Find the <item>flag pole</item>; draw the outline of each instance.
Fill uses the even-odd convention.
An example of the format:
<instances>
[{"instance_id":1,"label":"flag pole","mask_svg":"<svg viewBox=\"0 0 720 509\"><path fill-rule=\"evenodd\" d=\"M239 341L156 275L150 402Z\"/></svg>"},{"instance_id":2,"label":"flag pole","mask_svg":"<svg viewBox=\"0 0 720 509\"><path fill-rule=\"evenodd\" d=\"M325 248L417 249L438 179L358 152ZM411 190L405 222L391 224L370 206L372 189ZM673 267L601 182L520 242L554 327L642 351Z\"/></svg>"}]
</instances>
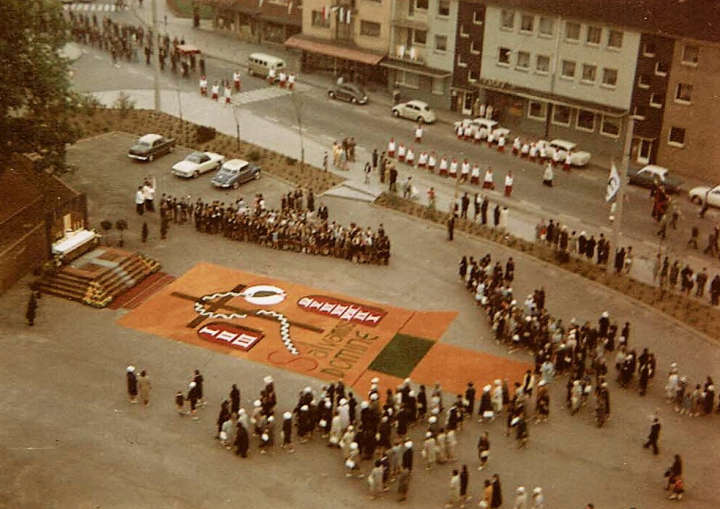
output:
<instances>
[{"instance_id":1,"label":"flag pole","mask_svg":"<svg viewBox=\"0 0 720 509\"><path fill-rule=\"evenodd\" d=\"M634 117L629 111L626 115L625 130L625 138L622 150L622 157L620 175L620 183L618 191L615 198L616 208L614 215L612 236L611 247L613 256L615 251L620 248L621 228L624 204L624 199L627 177L629 169L632 141L634 126ZM608 262L607 267L608 273L612 273L614 263Z\"/></svg>"}]
</instances>

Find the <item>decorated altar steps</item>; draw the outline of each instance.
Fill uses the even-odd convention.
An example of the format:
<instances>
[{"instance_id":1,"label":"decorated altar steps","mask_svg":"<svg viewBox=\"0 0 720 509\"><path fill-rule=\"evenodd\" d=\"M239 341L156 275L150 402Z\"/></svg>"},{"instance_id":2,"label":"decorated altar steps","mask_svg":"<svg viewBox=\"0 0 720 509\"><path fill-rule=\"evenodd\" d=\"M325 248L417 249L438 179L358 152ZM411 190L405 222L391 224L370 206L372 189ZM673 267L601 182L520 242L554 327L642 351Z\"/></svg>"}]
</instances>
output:
<instances>
[{"instance_id":1,"label":"decorated altar steps","mask_svg":"<svg viewBox=\"0 0 720 509\"><path fill-rule=\"evenodd\" d=\"M62 267L54 274L46 276L34 285L36 289L44 293L81 302L99 308L106 307L117 296L138 284L150 275L158 271L160 267L158 262L139 253L114 248L100 247L73 261L70 265Z\"/></svg>"}]
</instances>

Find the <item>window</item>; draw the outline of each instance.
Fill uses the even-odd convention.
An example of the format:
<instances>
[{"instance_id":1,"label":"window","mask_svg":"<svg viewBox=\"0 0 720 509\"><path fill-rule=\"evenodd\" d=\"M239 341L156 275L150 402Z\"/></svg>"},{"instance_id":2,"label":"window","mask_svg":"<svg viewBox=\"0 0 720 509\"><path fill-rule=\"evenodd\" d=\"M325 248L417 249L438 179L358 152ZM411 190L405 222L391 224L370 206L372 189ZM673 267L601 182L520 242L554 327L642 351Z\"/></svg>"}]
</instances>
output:
<instances>
[{"instance_id":1,"label":"window","mask_svg":"<svg viewBox=\"0 0 720 509\"><path fill-rule=\"evenodd\" d=\"M552 18L546 17L540 17L539 24L539 34L542 36L552 36L553 34L554 22Z\"/></svg>"},{"instance_id":2,"label":"window","mask_svg":"<svg viewBox=\"0 0 720 509\"><path fill-rule=\"evenodd\" d=\"M546 103L543 103L535 101L529 101L528 106L528 118L532 119L545 121L547 116L547 110Z\"/></svg>"},{"instance_id":3,"label":"window","mask_svg":"<svg viewBox=\"0 0 720 509\"><path fill-rule=\"evenodd\" d=\"M413 37L414 41L416 44L425 45L427 41L427 31L423 30L414 30L413 33Z\"/></svg>"},{"instance_id":4,"label":"window","mask_svg":"<svg viewBox=\"0 0 720 509\"><path fill-rule=\"evenodd\" d=\"M656 46L654 42L645 42L643 45L643 56L648 57L654 57L656 53Z\"/></svg>"},{"instance_id":5,"label":"window","mask_svg":"<svg viewBox=\"0 0 720 509\"><path fill-rule=\"evenodd\" d=\"M693 90L693 85L684 83L678 83L677 85L675 97L676 102L687 104L691 103L692 92Z\"/></svg>"},{"instance_id":6,"label":"window","mask_svg":"<svg viewBox=\"0 0 720 509\"><path fill-rule=\"evenodd\" d=\"M483 24L483 18L484 14L483 10L474 10L473 13L473 23L479 25Z\"/></svg>"},{"instance_id":7,"label":"window","mask_svg":"<svg viewBox=\"0 0 720 509\"><path fill-rule=\"evenodd\" d=\"M649 104L651 107L658 108L662 108L664 100L662 94L658 93L652 93L650 96Z\"/></svg>"},{"instance_id":8,"label":"window","mask_svg":"<svg viewBox=\"0 0 720 509\"><path fill-rule=\"evenodd\" d=\"M361 20L360 27L360 34L366 36L379 37L381 32L381 27L380 23L373 22L364 20Z\"/></svg>"},{"instance_id":9,"label":"window","mask_svg":"<svg viewBox=\"0 0 720 509\"><path fill-rule=\"evenodd\" d=\"M582 69L582 81L588 83L594 83L596 80L596 76L597 66L589 64L583 64Z\"/></svg>"},{"instance_id":10,"label":"window","mask_svg":"<svg viewBox=\"0 0 720 509\"><path fill-rule=\"evenodd\" d=\"M617 84L618 71L616 69L604 68L603 71L602 84L607 87L615 87Z\"/></svg>"},{"instance_id":11,"label":"window","mask_svg":"<svg viewBox=\"0 0 720 509\"><path fill-rule=\"evenodd\" d=\"M461 24L460 27L460 37L463 38L467 38L469 37L469 33L466 31L465 26Z\"/></svg>"},{"instance_id":12,"label":"window","mask_svg":"<svg viewBox=\"0 0 720 509\"><path fill-rule=\"evenodd\" d=\"M601 134L611 137L618 137L620 132L620 124L618 119L614 117L603 116L601 130Z\"/></svg>"},{"instance_id":13,"label":"window","mask_svg":"<svg viewBox=\"0 0 720 509\"><path fill-rule=\"evenodd\" d=\"M468 81L471 82L475 82L479 80L480 78L480 73L477 71L469 70L468 73Z\"/></svg>"},{"instance_id":14,"label":"window","mask_svg":"<svg viewBox=\"0 0 720 509\"><path fill-rule=\"evenodd\" d=\"M419 88L419 75L417 74L406 71L397 71L396 77L398 84L411 88Z\"/></svg>"},{"instance_id":15,"label":"window","mask_svg":"<svg viewBox=\"0 0 720 509\"><path fill-rule=\"evenodd\" d=\"M534 26L534 15L524 14L521 17L521 24L520 28L521 32L533 32Z\"/></svg>"},{"instance_id":16,"label":"window","mask_svg":"<svg viewBox=\"0 0 720 509\"><path fill-rule=\"evenodd\" d=\"M575 74L576 67L576 63L574 61L562 60L561 76L567 78L574 78Z\"/></svg>"},{"instance_id":17,"label":"window","mask_svg":"<svg viewBox=\"0 0 720 509\"><path fill-rule=\"evenodd\" d=\"M326 19L322 11L313 10L311 14L311 22L312 26L317 27L323 27L327 28L330 27L330 21L329 17Z\"/></svg>"},{"instance_id":18,"label":"window","mask_svg":"<svg viewBox=\"0 0 720 509\"><path fill-rule=\"evenodd\" d=\"M512 30L514 27L514 11L502 9L501 14L501 28L507 30Z\"/></svg>"},{"instance_id":19,"label":"window","mask_svg":"<svg viewBox=\"0 0 720 509\"><path fill-rule=\"evenodd\" d=\"M447 50L447 36L441 35L436 35L435 38L435 49L443 52Z\"/></svg>"},{"instance_id":20,"label":"window","mask_svg":"<svg viewBox=\"0 0 720 509\"><path fill-rule=\"evenodd\" d=\"M668 144L673 146L682 147L684 146L685 142L686 131L685 128L676 127L672 126L669 131Z\"/></svg>"},{"instance_id":21,"label":"window","mask_svg":"<svg viewBox=\"0 0 720 509\"><path fill-rule=\"evenodd\" d=\"M432 93L436 95L443 95L445 92L445 79L443 78L433 78L432 83Z\"/></svg>"},{"instance_id":22,"label":"window","mask_svg":"<svg viewBox=\"0 0 720 509\"><path fill-rule=\"evenodd\" d=\"M549 72L550 62L550 57L543 55L537 55L536 60L536 72L546 74Z\"/></svg>"},{"instance_id":23,"label":"window","mask_svg":"<svg viewBox=\"0 0 720 509\"><path fill-rule=\"evenodd\" d=\"M580 33L580 24L573 22L566 22L565 29L565 39L568 41L579 41Z\"/></svg>"},{"instance_id":24,"label":"window","mask_svg":"<svg viewBox=\"0 0 720 509\"><path fill-rule=\"evenodd\" d=\"M528 70L530 63L530 53L523 51L519 51L517 55L517 61L516 68L523 70Z\"/></svg>"},{"instance_id":25,"label":"window","mask_svg":"<svg viewBox=\"0 0 720 509\"><path fill-rule=\"evenodd\" d=\"M552 122L559 125L568 126L570 125L571 117L571 110L568 106L560 105L555 104L553 108Z\"/></svg>"},{"instance_id":26,"label":"window","mask_svg":"<svg viewBox=\"0 0 720 509\"><path fill-rule=\"evenodd\" d=\"M467 67L467 63L462 61L461 56L458 52L457 57L457 66L460 67Z\"/></svg>"},{"instance_id":27,"label":"window","mask_svg":"<svg viewBox=\"0 0 720 509\"><path fill-rule=\"evenodd\" d=\"M638 86L639 88L648 89L650 86L650 76L646 74L640 74L638 77Z\"/></svg>"},{"instance_id":28,"label":"window","mask_svg":"<svg viewBox=\"0 0 720 509\"><path fill-rule=\"evenodd\" d=\"M450 12L450 1L448 0L439 0L438 7L438 15L441 16L449 16Z\"/></svg>"},{"instance_id":29,"label":"window","mask_svg":"<svg viewBox=\"0 0 720 509\"><path fill-rule=\"evenodd\" d=\"M576 125L577 129L590 132L594 131L595 125L595 115L593 112L585 110L578 110L577 120Z\"/></svg>"},{"instance_id":30,"label":"window","mask_svg":"<svg viewBox=\"0 0 720 509\"><path fill-rule=\"evenodd\" d=\"M623 32L615 30L609 30L608 38L608 42L607 44L608 48L616 49L620 49L622 47L623 39Z\"/></svg>"},{"instance_id":31,"label":"window","mask_svg":"<svg viewBox=\"0 0 720 509\"><path fill-rule=\"evenodd\" d=\"M666 63L658 61L659 62L656 62L655 70L655 74L659 76L666 76L668 72L668 66Z\"/></svg>"},{"instance_id":32,"label":"window","mask_svg":"<svg viewBox=\"0 0 720 509\"><path fill-rule=\"evenodd\" d=\"M415 0L415 5L416 9L421 10L427 10L428 8L428 0Z\"/></svg>"},{"instance_id":33,"label":"window","mask_svg":"<svg viewBox=\"0 0 720 509\"><path fill-rule=\"evenodd\" d=\"M511 51L509 48L505 48L501 47L500 49L499 47L498 59L498 63L501 65L509 65L510 63L510 57Z\"/></svg>"},{"instance_id":34,"label":"window","mask_svg":"<svg viewBox=\"0 0 720 509\"><path fill-rule=\"evenodd\" d=\"M599 45L601 40L602 30L600 27L592 26L587 26L586 43L593 45Z\"/></svg>"},{"instance_id":35,"label":"window","mask_svg":"<svg viewBox=\"0 0 720 509\"><path fill-rule=\"evenodd\" d=\"M698 64L699 54L699 47L691 45L686 45L683 47L682 62L684 64L694 66Z\"/></svg>"},{"instance_id":36,"label":"window","mask_svg":"<svg viewBox=\"0 0 720 509\"><path fill-rule=\"evenodd\" d=\"M472 40L470 46L470 53L473 54L480 54L480 49L475 47L475 45L476 41Z\"/></svg>"},{"instance_id":37,"label":"window","mask_svg":"<svg viewBox=\"0 0 720 509\"><path fill-rule=\"evenodd\" d=\"M647 107L640 105L635 105L633 109L633 114L636 118L636 120L645 120L645 119L647 115Z\"/></svg>"}]
</instances>

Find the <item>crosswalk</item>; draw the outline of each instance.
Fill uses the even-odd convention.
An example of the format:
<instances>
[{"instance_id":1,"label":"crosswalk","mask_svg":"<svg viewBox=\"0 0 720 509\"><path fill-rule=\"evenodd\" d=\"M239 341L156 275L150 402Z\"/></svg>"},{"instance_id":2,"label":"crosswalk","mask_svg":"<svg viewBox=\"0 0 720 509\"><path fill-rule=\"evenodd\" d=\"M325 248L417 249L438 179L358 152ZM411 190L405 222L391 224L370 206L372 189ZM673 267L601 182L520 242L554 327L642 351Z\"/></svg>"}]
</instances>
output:
<instances>
[{"instance_id":1,"label":"crosswalk","mask_svg":"<svg viewBox=\"0 0 720 509\"><path fill-rule=\"evenodd\" d=\"M292 94L288 89L272 86L274 87L265 87L245 92L234 94L232 99L234 104L238 105L242 105L276 98Z\"/></svg>"},{"instance_id":2,"label":"crosswalk","mask_svg":"<svg viewBox=\"0 0 720 509\"><path fill-rule=\"evenodd\" d=\"M62 8L66 11L85 12L112 12L129 10L129 6L125 5L119 8L113 3L72 3L70 4L64 4Z\"/></svg>"}]
</instances>

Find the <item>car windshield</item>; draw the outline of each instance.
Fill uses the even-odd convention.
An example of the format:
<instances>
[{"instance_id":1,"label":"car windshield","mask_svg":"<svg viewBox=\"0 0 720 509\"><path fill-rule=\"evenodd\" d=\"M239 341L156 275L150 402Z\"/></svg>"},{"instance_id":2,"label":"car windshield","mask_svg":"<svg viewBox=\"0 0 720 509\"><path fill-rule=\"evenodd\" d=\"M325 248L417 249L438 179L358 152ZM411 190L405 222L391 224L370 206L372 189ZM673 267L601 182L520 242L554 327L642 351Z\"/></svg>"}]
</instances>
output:
<instances>
[{"instance_id":1,"label":"car windshield","mask_svg":"<svg viewBox=\"0 0 720 509\"><path fill-rule=\"evenodd\" d=\"M231 168L223 167L222 169L222 173L227 174L236 174L240 171L239 170L238 168Z\"/></svg>"},{"instance_id":2,"label":"car windshield","mask_svg":"<svg viewBox=\"0 0 720 509\"><path fill-rule=\"evenodd\" d=\"M194 152L187 156L185 160L196 163L200 163L204 161L206 158L205 154L198 152Z\"/></svg>"},{"instance_id":3,"label":"car windshield","mask_svg":"<svg viewBox=\"0 0 720 509\"><path fill-rule=\"evenodd\" d=\"M351 90L358 94L365 97L366 93L364 89L360 87L354 86L355 87L351 87Z\"/></svg>"},{"instance_id":4,"label":"car windshield","mask_svg":"<svg viewBox=\"0 0 720 509\"><path fill-rule=\"evenodd\" d=\"M421 108L425 111L430 111L430 109L428 105L423 105Z\"/></svg>"},{"instance_id":5,"label":"car windshield","mask_svg":"<svg viewBox=\"0 0 720 509\"><path fill-rule=\"evenodd\" d=\"M151 146L149 142L141 140L138 140L137 145L140 146L145 147L149 147Z\"/></svg>"}]
</instances>

